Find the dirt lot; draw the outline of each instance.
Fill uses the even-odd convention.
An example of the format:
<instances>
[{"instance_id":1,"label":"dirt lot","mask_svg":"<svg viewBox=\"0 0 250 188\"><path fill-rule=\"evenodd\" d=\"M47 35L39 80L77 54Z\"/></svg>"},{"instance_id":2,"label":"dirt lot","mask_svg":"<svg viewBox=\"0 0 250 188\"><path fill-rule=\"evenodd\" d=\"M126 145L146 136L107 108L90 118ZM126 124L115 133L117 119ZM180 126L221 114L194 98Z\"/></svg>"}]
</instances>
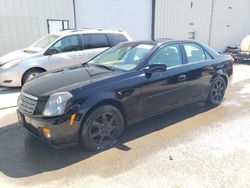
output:
<instances>
[{"instance_id":1,"label":"dirt lot","mask_svg":"<svg viewBox=\"0 0 250 188\"><path fill-rule=\"evenodd\" d=\"M75 187L202 187L250 187L250 86L250 65L236 65L233 80L229 87L223 104L218 107L211 109L206 107L201 103L188 106L147 120L127 128L121 140L114 148L98 153L92 153L86 152L77 147L61 150L54 149L28 135L24 129L18 124L15 112L16 100L20 90L0 88L0 183L1 187Z\"/></svg>"}]
</instances>

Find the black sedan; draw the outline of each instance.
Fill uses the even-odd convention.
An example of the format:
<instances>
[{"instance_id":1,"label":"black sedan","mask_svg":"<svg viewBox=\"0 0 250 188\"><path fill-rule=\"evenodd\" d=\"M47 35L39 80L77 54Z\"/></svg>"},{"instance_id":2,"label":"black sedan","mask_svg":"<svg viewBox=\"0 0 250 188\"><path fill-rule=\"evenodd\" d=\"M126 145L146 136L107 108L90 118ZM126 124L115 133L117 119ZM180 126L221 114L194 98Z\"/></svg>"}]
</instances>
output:
<instances>
[{"instance_id":1,"label":"black sedan","mask_svg":"<svg viewBox=\"0 0 250 188\"><path fill-rule=\"evenodd\" d=\"M219 105L222 101L229 81L228 81L233 72L232 60L231 56L218 54L217 52L201 43L189 40L181 41L172 41L161 42L150 41L142 42L133 42L123 43L109 49L96 57L87 63L81 65L45 73L38 76L23 86L21 94L18 101L18 110L17 112L19 120L28 131L37 137L53 146L62 146L75 143L80 143L88 149L93 150L98 150L111 146L123 132L125 126L166 111L192 103L200 101L203 101L210 105Z\"/></svg>"}]
</instances>

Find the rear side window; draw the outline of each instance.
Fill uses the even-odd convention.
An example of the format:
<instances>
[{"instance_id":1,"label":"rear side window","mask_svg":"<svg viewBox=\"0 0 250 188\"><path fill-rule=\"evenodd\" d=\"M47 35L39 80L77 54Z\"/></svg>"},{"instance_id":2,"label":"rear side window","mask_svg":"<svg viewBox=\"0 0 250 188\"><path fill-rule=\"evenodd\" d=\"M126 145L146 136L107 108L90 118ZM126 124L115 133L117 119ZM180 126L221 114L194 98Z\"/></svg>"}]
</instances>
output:
<instances>
[{"instance_id":1,"label":"rear side window","mask_svg":"<svg viewBox=\"0 0 250 188\"><path fill-rule=\"evenodd\" d=\"M202 61L206 61L206 56L204 51L203 48L198 45L191 43L187 43L189 44L184 44L184 46L188 60L189 63L193 63Z\"/></svg>"},{"instance_id":2,"label":"rear side window","mask_svg":"<svg viewBox=\"0 0 250 188\"><path fill-rule=\"evenodd\" d=\"M114 46L122 42L128 41L128 40L123 34L119 34L111 33L109 34L108 35L108 36L110 40L112 46Z\"/></svg>"},{"instance_id":3,"label":"rear side window","mask_svg":"<svg viewBox=\"0 0 250 188\"><path fill-rule=\"evenodd\" d=\"M92 49L97 48L110 47L110 45L107 37L106 34L84 34L82 35L83 39L84 49Z\"/></svg>"}]
</instances>

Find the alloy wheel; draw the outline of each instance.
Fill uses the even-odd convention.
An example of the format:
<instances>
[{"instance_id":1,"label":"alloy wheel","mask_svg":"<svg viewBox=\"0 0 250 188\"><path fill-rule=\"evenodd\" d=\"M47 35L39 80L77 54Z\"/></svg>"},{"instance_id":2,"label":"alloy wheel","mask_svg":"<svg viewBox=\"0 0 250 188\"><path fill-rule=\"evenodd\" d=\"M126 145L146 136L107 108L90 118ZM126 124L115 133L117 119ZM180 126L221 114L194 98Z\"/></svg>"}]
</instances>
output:
<instances>
[{"instance_id":1,"label":"alloy wheel","mask_svg":"<svg viewBox=\"0 0 250 188\"><path fill-rule=\"evenodd\" d=\"M108 145L114 141L119 135L119 123L118 118L115 113L109 112L103 112L95 118L96 119L92 122L90 132L91 139L94 144L101 147Z\"/></svg>"},{"instance_id":2,"label":"alloy wheel","mask_svg":"<svg viewBox=\"0 0 250 188\"><path fill-rule=\"evenodd\" d=\"M223 79L218 79L218 81L217 79L213 85L211 92L211 99L213 104L219 104L222 100L224 96L225 90L225 83Z\"/></svg>"},{"instance_id":3,"label":"alloy wheel","mask_svg":"<svg viewBox=\"0 0 250 188\"><path fill-rule=\"evenodd\" d=\"M35 72L31 74L27 77L27 81L31 80L31 79L39 74L38 72Z\"/></svg>"}]
</instances>

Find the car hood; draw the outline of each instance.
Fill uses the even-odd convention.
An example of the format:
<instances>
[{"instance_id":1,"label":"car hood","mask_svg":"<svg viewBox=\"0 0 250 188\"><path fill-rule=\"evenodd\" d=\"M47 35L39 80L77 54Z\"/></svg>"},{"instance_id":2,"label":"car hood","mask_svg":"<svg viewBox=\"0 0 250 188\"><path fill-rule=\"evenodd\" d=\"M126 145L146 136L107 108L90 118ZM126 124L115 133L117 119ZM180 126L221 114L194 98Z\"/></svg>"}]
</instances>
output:
<instances>
[{"instance_id":1,"label":"car hood","mask_svg":"<svg viewBox=\"0 0 250 188\"><path fill-rule=\"evenodd\" d=\"M74 89L83 87L99 80L101 80L112 77L120 73L113 71L107 70L103 68L95 67L94 66L84 67L81 64L80 66L72 67L65 68L60 70L52 71L42 74L38 76L31 81L27 83L23 86L22 91L28 94L39 97L45 97L55 93L58 92L70 91Z\"/></svg>"},{"instance_id":2,"label":"car hood","mask_svg":"<svg viewBox=\"0 0 250 188\"><path fill-rule=\"evenodd\" d=\"M11 52L1 57L0 58L0 66L12 61L21 59L31 56L32 54L24 52L23 50L17 50L12 52Z\"/></svg>"}]
</instances>

